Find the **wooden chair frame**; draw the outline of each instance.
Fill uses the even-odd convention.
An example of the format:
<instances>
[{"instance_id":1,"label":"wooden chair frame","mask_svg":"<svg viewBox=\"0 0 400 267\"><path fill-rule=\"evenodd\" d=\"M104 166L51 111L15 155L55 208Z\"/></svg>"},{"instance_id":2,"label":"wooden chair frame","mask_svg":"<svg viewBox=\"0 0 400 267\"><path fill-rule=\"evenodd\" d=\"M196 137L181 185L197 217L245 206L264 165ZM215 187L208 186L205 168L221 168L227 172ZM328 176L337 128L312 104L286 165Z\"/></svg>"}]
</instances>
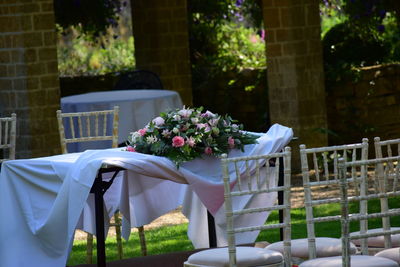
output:
<instances>
[{"instance_id":1,"label":"wooden chair frame","mask_svg":"<svg viewBox=\"0 0 400 267\"><path fill-rule=\"evenodd\" d=\"M313 211L313 207L324 204L335 203L340 203L339 192L337 197L329 197L325 199L321 199L316 200L312 198L312 187L324 186L339 185L338 166L338 161L341 155L347 155L347 151L351 151L351 159L355 161L358 155L362 161L368 159L368 139L364 138L361 143L336 146L313 148L307 148L304 144L300 145L300 153L304 191L305 195L305 203L307 227L307 232L309 255L309 259L313 259L317 257L316 252L316 243L315 228L314 224L319 222L338 221L340 220L340 215L335 216L315 217ZM311 181L310 176L310 170L308 160L308 155L311 155L315 173L315 181ZM332 152L333 169L333 173L329 170L328 161L328 154ZM322 167L318 162L318 155L321 155L322 159ZM355 175L353 168L352 175ZM322 175L319 173L321 169Z\"/></svg>"},{"instance_id":2,"label":"wooden chair frame","mask_svg":"<svg viewBox=\"0 0 400 267\"><path fill-rule=\"evenodd\" d=\"M16 143L16 129L17 117L15 113L11 113L11 117L6 117L0 118L0 151L3 151L4 155L0 159L0 164L4 161L8 160L12 160L15 159ZM6 153L6 150L8 150L8 153Z\"/></svg>"}]
</instances>

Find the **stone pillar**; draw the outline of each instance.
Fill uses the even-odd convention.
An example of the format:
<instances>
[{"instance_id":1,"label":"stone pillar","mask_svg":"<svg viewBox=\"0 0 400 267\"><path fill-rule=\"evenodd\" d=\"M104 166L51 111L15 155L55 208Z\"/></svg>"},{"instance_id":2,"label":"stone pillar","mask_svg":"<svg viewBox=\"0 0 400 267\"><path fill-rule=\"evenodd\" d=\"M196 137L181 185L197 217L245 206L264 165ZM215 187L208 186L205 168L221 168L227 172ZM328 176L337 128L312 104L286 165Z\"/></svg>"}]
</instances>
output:
<instances>
[{"instance_id":1,"label":"stone pillar","mask_svg":"<svg viewBox=\"0 0 400 267\"><path fill-rule=\"evenodd\" d=\"M308 147L327 146L327 136L321 131L327 128L322 50L320 30L319 0L263 0L263 14L266 33L266 46L269 92L269 104L271 123L279 123L292 128L295 136L299 138L298 142L290 143L294 149L298 149L298 143L304 144Z\"/></svg>"},{"instance_id":2,"label":"stone pillar","mask_svg":"<svg viewBox=\"0 0 400 267\"><path fill-rule=\"evenodd\" d=\"M56 110L60 107L58 70L53 3L53 0L5 0L0 2L0 116L8 116L14 111L17 115L17 158L35 157L55 154L60 152L56 115Z\"/></svg>"},{"instance_id":3,"label":"stone pillar","mask_svg":"<svg viewBox=\"0 0 400 267\"><path fill-rule=\"evenodd\" d=\"M192 95L188 32L187 4L185 0L131 0L132 16L132 24L134 40L136 65L138 69L151 70L159 75L163 83L165 89L174 90L178 92L181 96L184 104L188 105L192 105Z\"/></svg>"}]
</instances>

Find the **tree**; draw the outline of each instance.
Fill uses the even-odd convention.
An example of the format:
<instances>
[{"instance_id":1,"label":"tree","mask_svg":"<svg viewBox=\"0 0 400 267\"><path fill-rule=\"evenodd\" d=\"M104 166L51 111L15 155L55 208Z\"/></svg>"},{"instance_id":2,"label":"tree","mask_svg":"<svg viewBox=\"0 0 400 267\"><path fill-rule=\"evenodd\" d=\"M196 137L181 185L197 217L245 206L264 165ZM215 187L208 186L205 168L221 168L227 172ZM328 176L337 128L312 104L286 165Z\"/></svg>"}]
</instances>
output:
<instances>
[{"instance_id":1,"label":"tree","mask_svg":"<svg viewBox=\"0 0 400 267\"><path fill-rule=\"evenodd\" d=\"M108 27L118 25L118 16L122 9L127 4L126 1L112 0L54 0L55 19L57 24L61 27L61 30L66 30L72 26L79 28L84 33L86 33L95 37L105 32Z\"/></svg>"}]
</instances>

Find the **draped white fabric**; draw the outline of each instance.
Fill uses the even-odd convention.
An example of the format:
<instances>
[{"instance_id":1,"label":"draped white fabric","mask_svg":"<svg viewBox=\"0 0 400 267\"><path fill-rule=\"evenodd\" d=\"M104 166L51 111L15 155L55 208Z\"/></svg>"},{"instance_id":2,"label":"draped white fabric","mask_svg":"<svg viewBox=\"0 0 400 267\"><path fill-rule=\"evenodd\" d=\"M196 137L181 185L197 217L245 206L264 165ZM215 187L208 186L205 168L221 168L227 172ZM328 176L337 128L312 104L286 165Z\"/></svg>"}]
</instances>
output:
<instances>
[{"instance_id":1,"label":"draped white fabric","mask_svg":"<svg viewBox=\"0 0 400 267\"><path fill-rule=\"evenodd\" d=\"M127 169L124 175L118 178L105 196L108 213L111 214L118 206L124 215L125 229L150 223L155 218L184 203L185 208L192 205L191 213L185 212L194 222L203 217L202 213L196 214L195 209L204 211L203 204L215 216L218 223L223 213L219 210L223 203L223 189L219 159L212 157L196 160L184 164L178 169L167 158L123 151L118 149L91 150L81 153L75 153L43 158L10 161L3 163L0 176L0 266L14 267L34 266L49 267L65 266L74 231L77 226L93 232L93 214L87 201L90 189L100 167L104 164L119 166ZM232 151L229 156L265 154L279 151L291 140L293 133L291 129L277 124L258 139L258 144L246 146L245 152ZM189 226L189 235L196 246L203 246L205 241L197 241L199 228ZM199 197L196 201L189 202L190 194L192 198ZM196 227L206 227L204 224Z\"/></svg>"}]
</instances>

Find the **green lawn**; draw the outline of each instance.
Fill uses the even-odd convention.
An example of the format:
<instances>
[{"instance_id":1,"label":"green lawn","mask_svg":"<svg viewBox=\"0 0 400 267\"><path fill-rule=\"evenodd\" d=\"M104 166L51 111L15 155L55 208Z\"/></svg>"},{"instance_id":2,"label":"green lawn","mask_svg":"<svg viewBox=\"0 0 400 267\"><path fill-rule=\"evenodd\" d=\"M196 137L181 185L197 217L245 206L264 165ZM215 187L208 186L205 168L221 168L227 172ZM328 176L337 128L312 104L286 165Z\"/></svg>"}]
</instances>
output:
<instances>
[{"instance_id":1,"label":"green lawn","mask_svg":"<svg viewBox=\"0 0 400 267\"><path fill-rule=\"evenodd\" d=\"M146 230L146 238L148 251L149 255L162 254L177 251L185 251L194 249L190 241L187 236L187 224L180 224L180 225L164 227L150 230ZM293 239L306 237L305 209L293 209L291 213L292 215L292 237ZM340 237L341 232L340 222L328 222L316 224L316 232L317 236L335 237ZM86 241L75 241L68 265L75 265L85 263L86 259ZM128 242L124 241L124 258L128 258L141 256L139 240L137 233L132 233ZM330 204L318 207L315 211L316 216L327 216L340 214L340 204ZM115 238L107 238L106 243L106 253L108 261L117 260L117 255L116 242ZM260 233L257 241L265 241L272 242L279 241L279 230L271 230ZM380 206L378 201L370 201L369 206L369 212L378 212ZM380 219L369 220L369 228L374 228L381 227ZM268 222L278 222L278 214L275 212L269 216ZM399 198L388 201L391 207L399 207ZM392 226L400 226L400 216L391 219ZM359 209L357 203L351 203L350 207L351 212L355 212ZM358 231L358 225L356 222L351 225L351 231ZM96 251L94 251L94 262L96 262Z\"/></svg>"}]
</instances>

